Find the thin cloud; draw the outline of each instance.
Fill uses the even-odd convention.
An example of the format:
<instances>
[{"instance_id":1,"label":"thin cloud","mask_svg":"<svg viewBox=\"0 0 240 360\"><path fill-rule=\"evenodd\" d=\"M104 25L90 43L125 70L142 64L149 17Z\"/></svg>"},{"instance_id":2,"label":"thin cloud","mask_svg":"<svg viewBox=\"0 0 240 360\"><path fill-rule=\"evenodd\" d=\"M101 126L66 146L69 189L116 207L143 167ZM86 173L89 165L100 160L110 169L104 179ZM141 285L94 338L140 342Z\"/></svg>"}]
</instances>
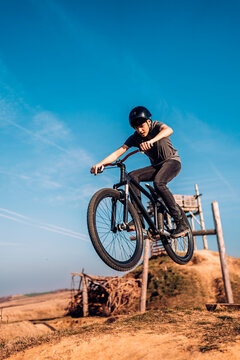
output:
<instances>
[{"instance_id":1,"label":"thin cloud","mask_svg":"<svg viewBox=\"0 0 240 360\"><path fill-rule=\"evenodd\" d=\"M0 174L1 174L12 177L18 178L24 180L31 180L30 176L23 174L14 173L12 172L0 169Z\"/></svg>"},{"instance_id":2,"label":"thin cloud","mask_svg":"<svg viewBox=\"0 0 240 360\"><path fill-rule=\"evenodd\" d=\"M28 187L34 184L34 191L36 188L36 183L39 188L56 191L63 188L68 192L77 191L78 188L69 187L69 179L72 185L77 185L77 181L81 176L81 171L95 163L95 162L85 149L77 147L74 143L75 140L70 129L51 112L42 111L34 115L30 127L20 125L15 119L21 117L21 107L17 100L18 99L6 98L0 100L1 105L0 114L0 118L1 124L6 124L2 128L5 132L10 125L19 131L19 132L28 136L36 146L40 143L53 147L61 152L56 157L56 153L48 151L47 158L43 157L43 151L36 153L36 159L33 166L37 165L37 171L29 173L29 166L31 166L31 158L24 160L24 163L19 162L14 165L10 171L10 163L6 169L1 168L0 173L13 178L18 178L26 182ZM68 148L59 144L56 140L67 142ZM29 108L29 113L31 117L33 110Z\"/></svg>"},{"instance_id":3,"label":"thin cloud","mask_svg":"<svg viewBox=\"0 0 240 360\"><path fill-rule=\"evenodd\" d=\"M55 116L52 112L46 111L42 111L40 112L34 116L32 124L34 134L44 138L52 139L53 141L57 139L60 140L67 140L67 141L71 140L71 133L70 129L66 127L66 125Z\"/></svg>"},{"instance_id":4,"label":"thin cloud","mask_svg":"<svg viewBox=\"0 0 240 360\"><path fill-rule=\"evenodd\" d=\"M63 235L79 239L83 241L89 242L87 235L73 231L69 229L50 224L41 222L37 220L32 219L24 215L7 209L1 208L0 209L1 212L5 212L6 214L0 213L0 217L26 225L31 226L53 232ZM5 215L7 214L11 214L9 215Z\"/></svg>"},{"instance_id":5,"label":"thin cloud","mask_svg":"<svg viewBox=\"0 0 240 360\"><path fill-rule=\"evenodd\" d=\"M31 138L51 146L57 149L63 153L67 154L69 159L74 159L74 161L78 161L78 165L92 164L95 162L90 155L84 149L76 147L68 149L58 144L51 139L55 138L60 139L66 138L65 139L68 143L69 141L70 131L66 128L64 126L63 122L59 122L54 116L47 112L43 112L35 116L36 117L40 116L41 119L45 120L41 122L41 127L39 126L36 132L29 129L19 124L8 116L0 116L1 120L7 124L13 126L26 134ZM48 124L45 117L46 117L47 116L52 118L51 124Z\"/></svg>"},{"instance_id":6,"label":"thin cloud","mask_svg":"<svg viewBox=\"0 0 240 360\"><path fill-rule=\"evenodd\" d=\"M18 246L21 245L17 242L0 242L0 246L15 246L13 247Z\"/></svg>"},{"instance_id":7,"label":"thin cloud","mask_svg":"<svg viewBox=\"0 0 240 360\"><path fill-rule=\"evenodd\" d=\"M36 134L32 131L20 125L14 121L9 119L4 119L4 121L13 126L19 129L27 134L31 137L39 140L42 142L52 146L56 148L62 152L69 154L71 154L72 153L68 150L59 145L52 141L38 134Z\"/></svg>"},{"instance_id":8,"label":"thin cloud","mask_svg":"<svg viewBox=\"0 0 240 360\"><path fill-rule=\"evenodd\" d=\"M217 176L226 187L228 188L230 192L233 196L233 197L238 198L240 197L238 195L232 186L226 178L216 167L212 162L211 165L211 166L213 170ZM228 194L227 194L228 196L230 195Z\"/></svg>"},{"instance_id":9,"label":"thin cloud","mask_svg":"<svg viewBox=\"0 0 240 360\"><path fill-rule=\"evenodd\" d=\"M42 111L34 115L31 123L32 129L26 127L19 124L15 119L22 117L22 113L21 108L23 102L22 98L20 103L20 100L12 96L7 96L4 98L0 96L0 124L1 128L7 128L9 125L14 127L19 130L23 133L28 135L32 140L37 140L42 143L46 144L57 149L61 152L66 154L71 157L75 158L78 153L81 152L83 162L92 161L91 157L87 154L85 150L77 148L78 149L69 149L65 147L58 144L55 140L59 140L72 143L73 139L70 129L66 126L64 122L59 120L52 112L46 111ZM28 105L24 103L24 108L28 108L29 115L35 111L30 109Z\"/></svg>"}]
</instances>

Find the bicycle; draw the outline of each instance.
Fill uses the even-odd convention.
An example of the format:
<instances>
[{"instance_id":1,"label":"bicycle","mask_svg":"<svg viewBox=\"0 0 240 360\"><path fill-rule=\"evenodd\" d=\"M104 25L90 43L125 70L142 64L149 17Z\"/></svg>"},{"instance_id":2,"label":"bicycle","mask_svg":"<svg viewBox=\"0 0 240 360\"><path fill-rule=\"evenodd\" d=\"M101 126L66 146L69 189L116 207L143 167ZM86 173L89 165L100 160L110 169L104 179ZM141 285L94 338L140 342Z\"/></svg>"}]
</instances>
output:
<instances>
[{"instance_id":1,"label":"bicycle","mask_svg":"<svg viewBox=\"0 0 240 360\"><path fill-rule=\"evenodd\" d=\"M114 184L113 188L105 188L101 189L94 194L89 203L87 215L88 230L93 246L100 257L107 265L116 270L121 271L126 271L132 269L139 261L141 257L143 249L144 231L145 237L153 241L160 240L170 258L177 263L183 265L189 262L192 258L194 249L192 232L186 215L179 205L178 205L184 219L188 226L189 230L185 237L175 238L171 238L171 226L173 220L170 221L170 213L163 201L159 196L152 186L146 183L148 191L139 184L127 173L124 161L130 156L141 150L135 150L122 159L113 163L105 164L103 168L97 172L103 172L104 168L108 166L112 167L116 166L120 168L120 183ZM132 186L132 182L149 200L153 209L153 221L150 215L134 192ZM142 229L142 225L137 212L129 198L129 193L135 201L149 227L147 231ZM129 222L134 223L134 230L130 231Z\"/></svg>"}]
</instances>

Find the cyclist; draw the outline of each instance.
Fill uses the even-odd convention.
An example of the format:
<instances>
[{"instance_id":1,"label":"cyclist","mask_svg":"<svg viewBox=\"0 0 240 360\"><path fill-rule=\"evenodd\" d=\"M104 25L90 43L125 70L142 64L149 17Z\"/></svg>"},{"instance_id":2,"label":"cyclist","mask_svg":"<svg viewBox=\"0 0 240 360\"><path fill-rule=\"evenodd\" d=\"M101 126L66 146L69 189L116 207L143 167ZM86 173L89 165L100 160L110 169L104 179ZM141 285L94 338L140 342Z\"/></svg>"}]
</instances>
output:
<instances>
[{"instance_id":1,"label":"cyclist","mask_svg":"<svg viewBox=\"0 0 240 360\"><path fill-rule=\"evenodd\" d=\"M153 181L154 187L158 194L161 196L176 224L176 228L172 232L172 237L179 237L185 235L188 231L188 227L184 220L172 194L167 185L173 178L177 176L181 168L181 161L177 151L173 146L169 137L173 132L172 128L159 121L152 121L150 112L146 107L138 106L131 110L129 117L130 126L136 131L127 139L123 145L100 162L95 165L91 168L91 173L97 175L98 171L102 169L104 165L115 161L131 147L137 147L149 157L151 165L131 172L130 175L139 183L143 181ZM145 227L143 217L132 198L132 202L138 212L143 228ZM141 201L141 192L132 184L136 194Z\"/></svg>"}]
</instances>

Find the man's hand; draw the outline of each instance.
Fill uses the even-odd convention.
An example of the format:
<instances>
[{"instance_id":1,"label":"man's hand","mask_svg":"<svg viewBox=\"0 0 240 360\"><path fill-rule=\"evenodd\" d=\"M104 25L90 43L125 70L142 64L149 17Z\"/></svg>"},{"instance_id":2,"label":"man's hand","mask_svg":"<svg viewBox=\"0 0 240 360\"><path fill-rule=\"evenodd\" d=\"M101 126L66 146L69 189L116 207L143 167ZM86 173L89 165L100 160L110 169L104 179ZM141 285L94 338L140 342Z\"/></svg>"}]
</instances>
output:
<instances>
[{"instance_id":1,"label":"man's hand","mask_svg":"<svg viewBox=\"0 0 240 360\"><path fill-rule=\"evenodd\" d=\"M152 140L151 140L144 142L140 144L140 147L141 151L145 151L150 149L153 145L153 144Z\"/></svg>"},{"instance_id":2,"label":"man's hand","mask_svg":"<svg viewBox=\"0 0 240 360\"><path fill-rule=\"evenodd\" d=\"M94 165L91 169L90 171L91 173L96 175L101 172L103 172L104 167L103 165L98 163L99 164Z\"/></svg>"}]
</instances>

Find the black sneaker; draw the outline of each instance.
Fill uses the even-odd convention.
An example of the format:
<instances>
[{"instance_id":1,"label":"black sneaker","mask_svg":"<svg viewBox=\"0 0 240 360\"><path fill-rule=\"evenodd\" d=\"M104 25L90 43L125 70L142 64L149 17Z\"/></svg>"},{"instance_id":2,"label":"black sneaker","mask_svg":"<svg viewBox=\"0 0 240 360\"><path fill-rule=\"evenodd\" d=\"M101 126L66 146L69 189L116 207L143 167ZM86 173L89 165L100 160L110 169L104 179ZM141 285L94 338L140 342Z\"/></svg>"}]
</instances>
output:
<instances>
[{"instance_id":1,"label":"black sneaker","mask_svg":"<svg viewBox=\"0 0 240 360\"><path fill-rule=\"evenodd\" d=\"M189 232L189 228L187 224L185 222L183 218L179 219L179 220L174 223L176 223L176 227L172 232L172 237L176 238L181 237L185 235Z\"/></svg>"}]
</instances>

